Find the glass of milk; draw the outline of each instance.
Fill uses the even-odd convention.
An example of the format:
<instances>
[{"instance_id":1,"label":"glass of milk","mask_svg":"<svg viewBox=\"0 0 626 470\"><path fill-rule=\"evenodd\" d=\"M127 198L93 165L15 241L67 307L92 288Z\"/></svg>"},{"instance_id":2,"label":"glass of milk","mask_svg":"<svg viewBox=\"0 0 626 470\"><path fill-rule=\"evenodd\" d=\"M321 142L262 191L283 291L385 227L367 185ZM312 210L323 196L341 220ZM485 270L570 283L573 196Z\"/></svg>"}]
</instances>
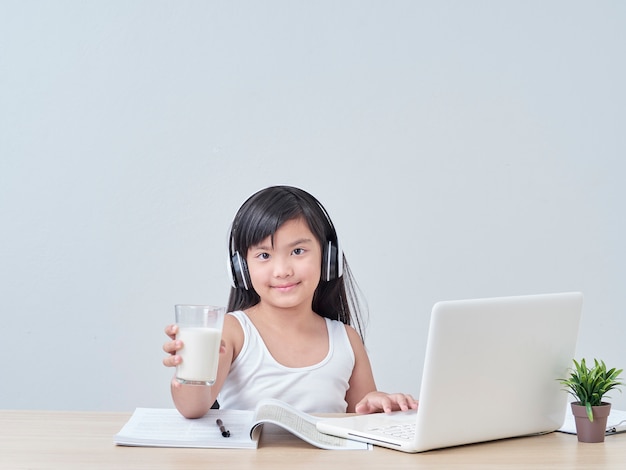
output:
<instances>
[{"instance_id":1,"label":"glass of milk","mask_svg":"<svg viewBox=\"0 0 626 470\"><path fill-rule=\"evenodd\" d=\"M176 354L183 358L176 370L176 379L182 384L213 385L216 380L223 323L226 309L222 307L203 305L175 305L176 323L179 329L175 339L182 341L183 346Z\"/></svg>"}]
</instances>

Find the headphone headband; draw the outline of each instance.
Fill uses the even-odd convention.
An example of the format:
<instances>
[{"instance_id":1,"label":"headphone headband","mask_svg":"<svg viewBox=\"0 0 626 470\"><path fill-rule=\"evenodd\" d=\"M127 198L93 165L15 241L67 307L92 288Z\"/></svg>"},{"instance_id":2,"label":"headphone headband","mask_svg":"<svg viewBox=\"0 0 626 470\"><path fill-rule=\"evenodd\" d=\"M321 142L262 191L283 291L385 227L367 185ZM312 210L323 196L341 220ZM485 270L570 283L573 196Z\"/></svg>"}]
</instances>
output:
<instances>
[{"instance_id":1,"label":"headphone headband","mask_svg":"<svg viewBox=\"0 0 626 470\"><path fill-rule=\"evenodd\" d=\"M344 259L335 227L332 222L328 213L321 203L311 195L301 190L297 190L294 188L284 187L284 189L299 199L303 198L302 193L315 202L324 216L335 240L329 239L325 240L322 244L322 253L321 280L327 282L342 277L343 273L343 265ZM235 248L234 233L238 221L234 221L230 231L229 244L229 257L228 262L229 266L228 270L232 287L248 290L252 287L247 264L244 253L243 257Z\"/></svg>"}]
</instances>

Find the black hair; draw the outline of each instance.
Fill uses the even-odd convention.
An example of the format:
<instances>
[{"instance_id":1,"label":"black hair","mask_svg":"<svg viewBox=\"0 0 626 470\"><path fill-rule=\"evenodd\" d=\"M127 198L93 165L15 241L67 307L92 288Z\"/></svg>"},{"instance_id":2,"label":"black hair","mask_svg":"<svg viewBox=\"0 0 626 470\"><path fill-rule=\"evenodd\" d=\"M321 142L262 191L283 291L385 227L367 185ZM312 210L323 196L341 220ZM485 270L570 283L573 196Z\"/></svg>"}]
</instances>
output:
<instances>
[{"instance_id":1,"label":"black hair","mask_svg":"<svg viewBox=\"0 0 626 470\"><path fill-rule=\"evenodd\" d=\"M249 248L259 243L268 236L272 237L285 222L300 218L304 220L322 248L330 241L338 247L337 233L328 214L320 202L309 193L301 189L289 186L272 186L255 193L244 202L235 216L231 228L229 248L230 258L237 252L245 259ZM340 251L338 263L342 263L343 275L328 281L320 280L313 297L312 310L321 316L353 326L363 338L364 328L361 311L362 300L345 258ZM228 311L242 310L256 305L261 298L250 285L247 289L232 287L228 304Z\"/></svg>"}]
</instances>

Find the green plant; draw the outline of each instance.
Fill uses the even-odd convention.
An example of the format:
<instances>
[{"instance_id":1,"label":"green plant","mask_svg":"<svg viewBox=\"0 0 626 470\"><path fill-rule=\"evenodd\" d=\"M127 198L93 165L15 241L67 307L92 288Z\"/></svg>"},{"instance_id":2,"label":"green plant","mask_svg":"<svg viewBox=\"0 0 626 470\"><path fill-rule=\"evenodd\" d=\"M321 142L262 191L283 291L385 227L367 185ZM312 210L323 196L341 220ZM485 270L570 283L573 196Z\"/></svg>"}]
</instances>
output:
<instances>
[{"instance_id":1,"label":"green plant","mask_svg":"<svg viewBox=\"0 0 626 470\"><path fill-rule=\"evenodd\" d=\"M613 368L608 371L604 361L594 360L594 366L588 367L584 358L579 362L573 360L575 367L570 369L570 376L565 379L559 379L560 383L566 387L566 391L572 395L581 405L585 406L589 420L593 422L592 406L596 406L600 405L605 394L611 390L615 389L625 384L617 379L624 369L618 369Z\"/></svg>"}]
</instances>

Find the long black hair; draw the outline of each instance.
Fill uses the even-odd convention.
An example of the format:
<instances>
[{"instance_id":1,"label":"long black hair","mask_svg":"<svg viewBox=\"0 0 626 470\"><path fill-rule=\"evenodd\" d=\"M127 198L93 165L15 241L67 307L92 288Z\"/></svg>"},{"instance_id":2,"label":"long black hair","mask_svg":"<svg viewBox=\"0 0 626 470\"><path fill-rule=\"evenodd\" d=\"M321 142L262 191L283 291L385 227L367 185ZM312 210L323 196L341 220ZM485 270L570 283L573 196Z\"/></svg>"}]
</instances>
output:
<instances>
[{"instance_id":1,"label":"long black hair","mask_svg":"<svg viewBox=\"0 0 626 470\"><path fill-rule=\"evenodd\" d=\"M272 237L285 222L300 218L306 222L322 248L330 242L337 248L339 244L336 231L328 214L320 202L310 194L301 189L289 186L271 186L254 194L244 202L235 216L231 227L229 247L229 254L231 258L237 251L245 261L249 247L259 243L268 236ZM364 303L360 297L358 289L343 253L339 249L337 262L342 264L343 275L328 281L320 280L313 297L312 310L321 316L353 326L363 338L364 330L361 307ZM231 289L228 305L228 311L242 310L256 305L261 299L251 285L247 289L235 287Z\"/></svg>"}]
</instances>

